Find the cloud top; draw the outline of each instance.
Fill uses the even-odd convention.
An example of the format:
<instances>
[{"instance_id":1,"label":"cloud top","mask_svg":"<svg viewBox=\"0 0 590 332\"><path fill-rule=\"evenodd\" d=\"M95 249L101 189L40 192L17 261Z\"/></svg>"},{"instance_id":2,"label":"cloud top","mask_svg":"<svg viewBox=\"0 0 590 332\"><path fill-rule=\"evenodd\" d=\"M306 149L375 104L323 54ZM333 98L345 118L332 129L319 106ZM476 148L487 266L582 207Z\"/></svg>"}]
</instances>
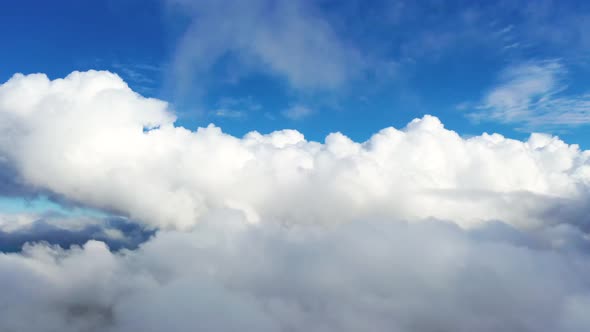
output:
<instances>
[{"instance_id":1,"label":"cloud top","mask_svg":"<svg viewBox=\"0 0 590 332\"><path fill-rule=\"evenodd\" d=\"M365 142L355 142L340 133L329 134L323 143L308 141L298 131L286 130L265 134L252 132L241 138L230 136L213 125L193 131L174 125L174 115L165 102L143 97L134 92L117 76L109 72L83 72L75 72L63 79L50 80L44 75L16 75L0 87L0 157L24 185L48 191L84 205L115 212L158 228L191 229L207 211L219 208L231 208L243 212L251 222L266 220L282 223L327 223L369 217L391 217L407 220L417 220L430 217L449 220L467 226L490 220L501 220L520 227L535 227L541 224L560 222L546 219L556 210L567 212L587 197L590 180L590 153L550 136L535 133L526 141L511 140L495 133L467 138L445 128L438 118L427 116L414 120L403 129L385 128Z\"/></svg>"}]
</instances>

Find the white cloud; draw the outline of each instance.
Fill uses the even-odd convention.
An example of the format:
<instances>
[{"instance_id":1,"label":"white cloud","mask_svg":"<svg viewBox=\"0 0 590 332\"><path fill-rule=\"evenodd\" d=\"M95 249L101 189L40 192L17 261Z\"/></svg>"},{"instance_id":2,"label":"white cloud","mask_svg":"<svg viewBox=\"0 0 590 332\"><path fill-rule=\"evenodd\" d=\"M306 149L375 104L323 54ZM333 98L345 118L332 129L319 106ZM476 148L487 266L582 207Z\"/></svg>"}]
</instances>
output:
<instances>
[{"instance_id":1,"label":"white cloud","mask_svg":"<svg viewBox=\"0 0 590 332\"><path fill-rule=\"evenodd\" d=\"M282 112L283 116L284 116L292 120L300 120L311 115L313 112L311 109L305 106L301 105L296 105L287 109Z\"/></svg>"},{"instance_id":2,"label":"white cloud","mask_svg":"<svg viewBox=\"0 0 590 332\"><path fill-rule=\"evenodd\" d=\"M498 134L477 136L465 139L444 127L437 118L430 116L414 120L405 129L385 128L365 142L356 143L340 133L330 134L324 143L308 141L298 131L284 130L265 135L253 131L240 139L226 134L213 125L193 131L173 126L174 116L163 101L143 98L135 93L118 77L106 72L76 72L63 79L51 81L44 75L17 75L0 87L0 155L24 185L48 191L84 205L116 212L155 227L191 229L208 210L229 207L240 210L253 220L271 220L282 223L324 223L380 216L411 220L433 217L450 220L466 227L489 220L501 220L524 228L555 221L546 219L548 211L586 198L590 178L589 153L553 137L536 134L524 142L507 139ZM306 209L292 209L303 205Z\"/></svg>"},{"instance_id":3,"label":"white cloud","mask_svg":"<svg viewBox=\"0 0 590 332\"><path fill-rule=\"evenodd\" d=\"M240 139L226 134L213 125L193 131L174 125L174 116L165 102L136 95L116 74L90 71L51 81L44 75L16 75L0 87L0 158L21 183L86 205L114 211L160 230L137 250L109 251L103 242L89 240L83 248L62 249L44 244L27 245L20 253L0 254L0 331L193 331L199 329L210 331L433 331L585 331L589 329L590 290L587 281L590 270L590 243L587 236L590 192L590 153L548 135L534 134L526 141L511 140L494 133L464 139L431 116L413 120L404 129L385 128L360 144L340 133L329 134L324 143L308 141L296 130L283 130L264 135L253 131ZM29 231L34 219L0 217L0 228L34 241L43 233ZM99 234L114 243L126 235L123 228L105 224ZM78 224L70 220L63 229L72 237ZM522 86L523 91L537 91L542 88ZM83 231L82 235L93 239L95 234ZM20 225L5 226L14 218Z\"/></svg>"},{"instance_id":4,"label":"white cloud","mask_svg":"<svg viewBox=\"0 0 590 332\"><path fill-rule=\"evenodd\" d=\"M64 250L43 245L28 246L19 254L0 254L0 282L4 288L0 301L0 328L5 331L193 331L197 328L208 331L374 331L394 330L403 332L475 330L484 332L502 329L513 331L584 331L590 327L586 313L590 305L587 277L590 267L587 254L557 251L527 245L527 236L507 227L480 229L474 234L440 221L412 224L392 221L374 222L366 220L328 228L298 227L287 229L271 226L259 227L245 223L238 214L219 210L190 233L162 232L137 250L112 253L101 242L91 241L83 247Z\"/></svg>"},{"instance_id":5,"label":"white cloud","mask_svg":"<svg viewBox=\"0 0 590 332\"><path fill-rule=\"evenodd\" d=\"M590 123L590 94L580 94L576 95L566 94L567 86L565 79L567 72L565 66L556 60L539 62L531 62L510 67L502 73L500 83L489 92L480 106L481 111L471 114L477 119L485 120L487 119L513 123L522 123L532 128L546 126L577 125Z\"/></svg>"}]
</instances>

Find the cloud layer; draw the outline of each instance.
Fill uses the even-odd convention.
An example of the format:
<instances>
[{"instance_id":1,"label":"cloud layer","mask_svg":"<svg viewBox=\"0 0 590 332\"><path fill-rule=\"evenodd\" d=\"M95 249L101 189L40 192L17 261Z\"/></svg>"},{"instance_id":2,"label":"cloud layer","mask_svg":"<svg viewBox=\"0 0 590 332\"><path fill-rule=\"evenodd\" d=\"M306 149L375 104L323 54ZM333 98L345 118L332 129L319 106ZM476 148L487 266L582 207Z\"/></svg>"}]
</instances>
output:
<instances>
[{"instance_id":1,"label":"cloud layer","mask_svg":"<svg viewBox=\"0 0 590 332\"><path fill-rule=\"evenodd\" d=\"M174 126L175 116L164 101L139 96L116 75L106 72L74 72L63 79L49 80L44 74L16 75L0 87L0 174L9 174L3 196L48 192L67 201L121 215L158 231L136 250L110 251L104 242L91 240L82 246L65 249L41 243L25 245L22 252L0 255L0 330L5 331L243 331L498 331L586 331L590 326L586 313L590 307L588 220L590 191L590 153L550 136L535 133L526 141L511 140L494 133L467 138L445 128L438 119L429 115L412 121L404 129L384 128L365 142L355 142L339 132L328 135L323 143L308 141L296 130L284 130L266 134L252 132L239 139L212 125L194 130ZM3 237L26 233L31 242L47 237L27 219L16 224L5 217L0 222ZM89 228L111 238L120 227L100 221L98 228ZM81 223L59 224L74 236Z\"/></svg>"},{"instance_id":2,"label":"cloud layer","mask_svg":"<svg viewBox=\"0 0 590 332\"><path fill-rule=\"evenodd\" d=\"M414 120L405 129L385 128L365 142L359 144L339 133L330 134L323 143L308 141L297 131L285 130L263 135L253 131L240 139L226 134L213 125L193 131L173 125L174 115L162 101L142 97L131 90L118 76L105 72L76 72L63 79L51 81L44 75L17 75L0 87L0 157L15 171L20 183L42 190L47 190L84 205L116 212L155 227L189 229L199 221L199 217L211 209L230 208L242 211L252 223L264 219L290 224L295 223L338 222L366 217L391 217L408 220L432 217L451 220L464 226L489 220L499 220L525 227L560 221L547 219L553 209L565 211L587 197L590 180L590 153L546 135L534 134L525 142L505 138L497 134L485 134L467 139L445 128L437 118L429 116Z\"/></svg>"},{"instance_id":3,"label":"cloud layer","mask_svg":"<svg viewBox=\"0 0 590 332\"><path fill-rule=\"evenodd\" d=\"M586 314L590 303L590 295L587 280L590 267L587 254L562 252L527 245L527 236L507 226L501 231L484 228L473 234L441 220L411 225L391 220L385 222L354 222L331 228L296 227L289 230L273 227L261 227L245 223L240 215L229 211L219 211L207 218L191 233L162 232L136 251L113 253L101 242L92 241L66 251L44 245L26 246L21 254L0 254L0 282L3 286L3 295L0 299L0 326L3 331L202 331L438 331L585 331L590 325Z\"/></svg>"}]
</instances>

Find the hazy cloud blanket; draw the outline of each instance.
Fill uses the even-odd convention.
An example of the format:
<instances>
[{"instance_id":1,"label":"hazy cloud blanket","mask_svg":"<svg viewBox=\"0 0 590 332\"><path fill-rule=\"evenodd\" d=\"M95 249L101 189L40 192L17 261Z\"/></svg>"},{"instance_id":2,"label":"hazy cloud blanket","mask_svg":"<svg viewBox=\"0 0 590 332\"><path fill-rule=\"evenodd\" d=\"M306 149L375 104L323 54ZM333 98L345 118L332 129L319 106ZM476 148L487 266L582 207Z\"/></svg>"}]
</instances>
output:
<instances>
[{"instance_id":1,"label":"hazy cloud blanket","mask_svg":"<svg viewBox=\"0 0 590 332\"><path fill-rule=\"evenodd\" d=\"M144 236L129 237L121 227L98 220L56 223L65 228L104 224L100 240L66 249L44 243L26 245L21 252L0 254L0 331L499 331L586 331L590 329L589 243L590 153L550 136L535 133L526 141L512 140L493 133L468 138L446 129L438 119L428 115L412 121L404 129L384 128L365 142L355 142L339 132L328 135L323 143L308 141L297 131L285 130L263 135L255 131L237 139L212 125L194 130L176 126L174 113L164 101L141 97L115 74L91 71L73 73L63 79L49 80L44 74L16 75L0 87L0 177L3 195L47 193L71 204L99 209L154 230L156 234L137 249L110 251L105 243L135 243ZM31 220L17 216L0 216L0 232L5 239L24 230L32 241L40 240Z\"/></svg>"}]
</instances>

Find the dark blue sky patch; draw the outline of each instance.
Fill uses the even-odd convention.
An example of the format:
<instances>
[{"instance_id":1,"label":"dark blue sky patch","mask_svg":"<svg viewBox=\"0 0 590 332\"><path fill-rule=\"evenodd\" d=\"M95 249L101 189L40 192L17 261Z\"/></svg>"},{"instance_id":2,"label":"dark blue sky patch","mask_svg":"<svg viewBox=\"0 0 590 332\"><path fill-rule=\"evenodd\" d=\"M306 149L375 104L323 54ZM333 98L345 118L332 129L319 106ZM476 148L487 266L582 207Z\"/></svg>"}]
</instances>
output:
<instances>
[{"instance_id":1,"label":"dark blue sky patch","mask_svg":"<svg viewBox=\"0 0 590 332\"><path fill-rule=\"evenodd\" d=\"M122 249L135 249L142 243L148 240L151 236L155 234L155 230L148 230L138 224L123 218L113 217L105 219L102 223L88 225L79 229L68 229L59 227L55 221L49 221L41 218L28 227L11 232L0 231L0 252L19 252L25 243L29 243L44 242L53 245L58 245L63 248L68 248L74 245L82 245L90 240L95 240L105 242L113 252ZM110 236L108 230L114 231L121 235L116 237Z\"/></svg>"}]
</instances>

